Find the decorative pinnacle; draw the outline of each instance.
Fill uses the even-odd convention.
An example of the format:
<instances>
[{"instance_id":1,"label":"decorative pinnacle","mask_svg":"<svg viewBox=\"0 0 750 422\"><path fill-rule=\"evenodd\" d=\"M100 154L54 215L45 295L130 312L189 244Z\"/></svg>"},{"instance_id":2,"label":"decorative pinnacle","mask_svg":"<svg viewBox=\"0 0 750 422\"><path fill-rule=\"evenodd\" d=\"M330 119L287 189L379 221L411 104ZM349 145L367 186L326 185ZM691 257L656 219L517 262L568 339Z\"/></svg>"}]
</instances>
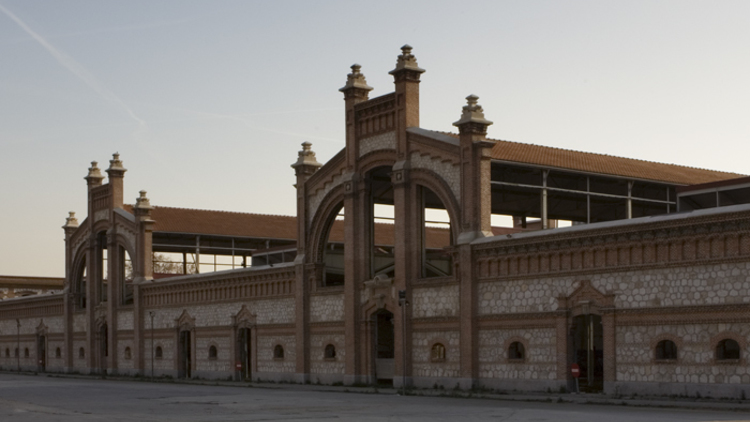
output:
<instances>
[{"instance_id":1,"label":"decorative pinnacle","mask_svg":"<svg viewBox=\"0 0 750 422\"><path fill-rule=\"evenodd\" d=\"M75 216L75 212L70 210L68 218L67 216L66 219L66 223L63 227L64 229L71 228L75 228L79 227L79 223L76 217Z\"/></svg>"},{"instance_id":2,"label":"decorative pinnacle","mask_svg":"<svg viewBox=\"0 0 750 422\"><path fill-rule=\"evenodd\" d=\"M113 154L113 159L109 161L110 165L109 169L106 171L117 170L123 172L127 170L123 167L122 162L119 158L120 154L117 152Z\"/></svg>"},{"instance_id":3,"label":"decorative pinnacle","mask_svg":"<svg viewBox=\"0 0 750 422\"><path fill-rule=\"evenodd\" d=\"M401 47L402 54L398 56L396 65L395 69L389 72L389 74L393 74L399 71L404 70L408 70L415 71L419 73L425 72L425 70L421 68L417 65L417 61L415 56L411 52L413 48L410 45L406 44Z\"/></svg>"},{"instance_id":4,"label":"decorative pinnacle","mask_svg":"<svg viewBox=\"0 0 750 422\"><path fill-rule=\"evenodd\" d=\"M89 183L93 183L100 182L105 177L101 173L100 169L98 167L98 161L92 161L91 166L88 170L88 174L85 178Z\"/></svg>"},{"instance_id":5,"label":"decorative pinnacle","mask_svg":"<svg viewBox=\"0 0 750 422\"><path fill-rule=\"evenodd\" d=\"M298 159L296 163L292 164L292 167L295 168L302 166L310 166L319 167L323 165L317 161L315 152L311 150L312 143L308 142L304 142L302 145L303 149L298 152Z\"/></svg>"},{"instance_id":6,"label":"decorative pinnacle","mask_svg":"<svg viewBox=\"0 0 750 422\"><path fill-rule=\"evenodd\" d=\"M468 123L480 124L486 126L493 124L493 122L485 119L482 107L476 101L480 98L473 94L466 97L467 105L463 107L461 119L453 123L454 126L461 126Z\"/></svg>"},{"instance_id":7,"label":"decorative pinnacle","mask_svg":"<svg viewBox=\"0 0 750 422\"><path fill-rule=\"evenodd\" d=\"M151 210L153 208L150 203L150 200L146 197L147 191L143 190L139 191L140 195L136 200L135 209Z\"/></svg>"},{"instance_id":8,"label":"decorative pinnacle","mask_svg":"<svg viewBox=\"0 0 750 422\"><path fill-rule=\"evenodd\" d=\"M345 86L338 90L342 92L354 88L362 89L368 91L372 90L373 88L367 85L365 77L360 71L361 65L355 63L351 66L352 72L347 75L347 81Z\"/></svg>"}]
</instances>

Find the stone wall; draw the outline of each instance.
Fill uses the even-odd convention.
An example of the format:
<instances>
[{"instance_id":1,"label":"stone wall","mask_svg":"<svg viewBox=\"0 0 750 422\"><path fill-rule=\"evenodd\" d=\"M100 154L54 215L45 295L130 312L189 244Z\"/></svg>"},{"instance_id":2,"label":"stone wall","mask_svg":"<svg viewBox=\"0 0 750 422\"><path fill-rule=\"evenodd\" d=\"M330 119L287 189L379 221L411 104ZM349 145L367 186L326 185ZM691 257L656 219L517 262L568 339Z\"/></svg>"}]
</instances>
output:
<instances>
[{"instance_id":1,"label":"stone wall","mask_svg":"<svg viewBox=\"0 0 750 422\"><path fill-rule=\"evenodd\" d=\"M195 344L196 349L193 354L195 361L195 372L206 373L212 372L216 375L223 374L231 374L234 370L233 362L230 359L231 349L234 345L227 336L217 336L213 335L205 336L196 335ZM217 350L216 358L209 358L209 349L213 345Z\"/></svg>"},{"instance_id":2,"label":"stone wall","mask_svg":"<svg viewBox=\"0 0 750 422\"><path fill-rule=\"evenodd\" d=\"M321 382L325 383L341 380L343 376L345 368L345 339L343 334L314 334L310 336L310 358L311 378L312 382ZM325 348L329 343L335 347L336 355L333 359L326 359L324 355ZM330 375L336 375L334 378Z\"/></svg>"},{"instance_id":3,"label":"stone wall","mask_svg":"<svg viewBox=\"0 0 750 422\"><path fill-rule=\"evenodd\" d=\"M263 379L263 373L294 373L296 369L296 358L297 352L295 336L291 335L285 336L257 336L257 371L261 379ZM284 356L280 359L274 358L274 349L278 345L283 346Z\"/></svg>"},{"instance_id":4,"label":"stone wall","mask_svg":"<svg viewBox=\"0 0 750 422\"><path fill-rule=\"evenodd\" d=\"M440 379L458 377L460 368L460 333L457 331L418 331L413 333L412 342L413 376L416 377L434 379L434 382L445 387L453 387L453 385L446 385L446 381ZM437 343L442 344L445 348L445 358L442 360L436 360L432 359L432 348Z\"/></svg>"},{"instance_id":5,"label":"stone wall","mask_svg":"<svg viewBox=\"0 0 750 422\"><path fill-rule=\"evenodd\" d=\"M412 298L413 306L412 310L414 318L445 317L454 317L459 315L459 287L457 284L434 287L415 287L412 292Z\"/></svg>"},{"instance_id":6,"label":"stone wall","mask_svg":"<svg viewBox=\"0 0 750 422\"><path fill-rule=\"evenodd\" d=\"M133 310L121 310L117 312L117 324L118 330L134 330L133 319Z\"/></svg>"},{"instance_id":7,"label":"stone wall","mask_svg":"<svg viewBox=\"0 0 750 422\"><path fill-rule=\"evenodd\" d=\"M344 321L344 299L343 294L338 294L336 295L324 295L312 296L310 299L310 322L327 322Z\"/></svg>"},{"instance_id":8,"label":"stone wall","mask_svg":"<svg viewBox=\"0 0 750 422\"><path fill-rule=\"evenodd\" d=\"M479 331L478 344L479 378L495 378L507 380L554 380L556 376L556 333L554 328L533 328L529 329L516 328L512 329L487 329ZM523 343L525 351L525 359L516 361L510 360L508 350L511 343L516 341Z\"/></svg>"},{"instance_id":9,"label":"stone wall","mask_svg":"<svg viewBox=\"0 0 750 422\"><path fill-rule=\"evenodd\" d=\"M622 326L616 328L617 356L617 381L634 382L750 384L750 368L746 365L750 360L750 351L747 346L750 342L750 323L715 323L705 324ZM735 339L740 344L741 354L739 361L716 361L715 350L718 341L726 338ZM673 361L656 361L655 356L655 349L658 342L664 339L674 341L677 346L677 359Z\"/></svg>"},{"instance_id":10,"label":"stone wall","mask_svg":"<svg viewBox=\"0 0 750 422\"><path fill-rule=\"evenodd\" d=\"M172 328L176 326L175 322L186 309L190 317L195 318L195 327L231 326L232 322L232 316L236 315L241 309L244 304L249 311L257 317L256 321L257 325L272 324L286 324L294 322L295 303L293 298L282 298L278 299L266 299L250 301L222 303L208 305L177 307L148 309L144 310L144 328L150 329L149 310L154 312L154 329Z\"/></svg>"}]
</instances>

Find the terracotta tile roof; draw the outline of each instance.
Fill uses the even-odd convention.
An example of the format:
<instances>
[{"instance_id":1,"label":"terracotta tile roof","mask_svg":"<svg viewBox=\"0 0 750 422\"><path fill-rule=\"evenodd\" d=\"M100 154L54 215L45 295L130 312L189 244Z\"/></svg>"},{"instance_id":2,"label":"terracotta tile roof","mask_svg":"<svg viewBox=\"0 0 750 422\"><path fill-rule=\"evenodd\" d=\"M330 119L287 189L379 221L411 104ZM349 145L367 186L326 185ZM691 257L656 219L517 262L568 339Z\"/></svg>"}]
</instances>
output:
<instances>
[{"instance_id":1,"label":"terracotta tile roof","mask_svg":"<svg viewBox=\"0 0 750 422\"><path fill-rule=\"evenodd\" d=\"M288 216L244 213L223 211L179 208L156 206L152 212L152 218L155 222L154 231L161 232L205 234L248 237L297 240L297 228L296 217ZM132 214L132 205L125 205L124 209Z\"/></svg>"},{"instance_id":2,"label":"terracotta tile roof","mask_svg":"<svg viewBox=\"0 0 750 422\"><path fill-rule=\"evenodd\" d=\"M706 183L742 177L740 174L668 164L580 151L569 150L558 148L500 140L495 140L496 144L491 151L492 158L498 160L592 173L664 182L685 185ZM457 134L442 132L435 132L457 138Z\"/></svg>"}]
</instances>

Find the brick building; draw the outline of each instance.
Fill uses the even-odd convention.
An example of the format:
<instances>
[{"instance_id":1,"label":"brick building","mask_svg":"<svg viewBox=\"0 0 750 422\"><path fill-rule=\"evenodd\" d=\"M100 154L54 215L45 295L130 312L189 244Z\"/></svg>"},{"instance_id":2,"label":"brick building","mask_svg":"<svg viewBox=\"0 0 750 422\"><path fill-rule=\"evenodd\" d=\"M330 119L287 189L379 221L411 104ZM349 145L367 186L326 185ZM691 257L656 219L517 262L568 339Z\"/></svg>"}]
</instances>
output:
<instances>
[{"instance_id":1,"label":"brick building","mask_svg":"<svg viewBox=\"0 0 750 422\"><path fill-rule=\"evenodd\" d=\"M426 130L419 126L419 85L422 72L409 46L404 46L393 71L395 92L372 99L359 65L353 65L344 87L346 137L344 149L323 165L306 142L293 166L297 179L297 217L192 210L153 206L143 190L133 206L123 202L124 167L116 153L109 164L107 184L96 163L88 170L88 215L79 223L72 213L66 221L66 281L64 293L0 302L0 365L5 369L94 372L350 384L384 382L400 385L537 390L573 388L570 365L580 365L582 389L612 393L667 394L737 397L750 395L750 179L734 174L490 139L486 138L487 120L476 96L468 97L453 134Z\"/></svg>"}]
</instances>

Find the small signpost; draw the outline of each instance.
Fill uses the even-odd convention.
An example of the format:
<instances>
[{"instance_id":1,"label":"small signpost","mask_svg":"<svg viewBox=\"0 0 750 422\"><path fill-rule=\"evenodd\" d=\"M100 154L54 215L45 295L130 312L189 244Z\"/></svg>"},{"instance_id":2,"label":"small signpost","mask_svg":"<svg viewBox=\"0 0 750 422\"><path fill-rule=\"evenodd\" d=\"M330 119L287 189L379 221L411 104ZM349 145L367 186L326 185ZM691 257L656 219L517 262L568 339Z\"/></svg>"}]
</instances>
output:
<instances>
[{"instance_id":1,"label":"small signpost","mask_svg":"<svg viewBox=\"0 0 750 422\"><path fill-rule=\"evenodd\" d=\"M577 363L573 363L571 367L571 373L575 380L576 384L576 393L580 393L579 385L580 369L579 365Z\"/></svg>"}]
</instances>

